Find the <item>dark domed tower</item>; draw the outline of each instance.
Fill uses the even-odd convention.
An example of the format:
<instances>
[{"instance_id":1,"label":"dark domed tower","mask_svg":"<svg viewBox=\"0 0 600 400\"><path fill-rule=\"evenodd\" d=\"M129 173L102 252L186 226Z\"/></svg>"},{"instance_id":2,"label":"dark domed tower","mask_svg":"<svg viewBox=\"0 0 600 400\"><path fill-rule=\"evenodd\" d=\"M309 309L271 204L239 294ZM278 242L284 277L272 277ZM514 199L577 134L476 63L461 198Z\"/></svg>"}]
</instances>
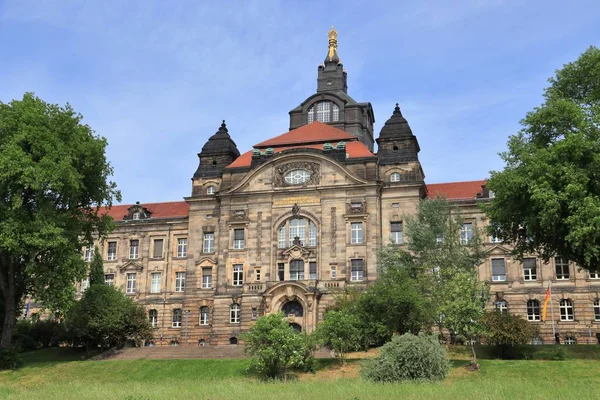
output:
<instances>
[{"instance_id":1,"label":"dark domed tower","mask_svg":"<svg viewBox=\"0 0 600 400\"><path fill-rule=\"evenodd\" d=\"M380 132L379 136L376 140L378 144L378 150L377 154L380 167L389 166L389 168L380 168L383 180L391 182L423 182L424 176L418 157L420 149L417 139L413 134L407 121L403 116L397 103L391 117L386 121Z\"/></svg>"}]
</instances>

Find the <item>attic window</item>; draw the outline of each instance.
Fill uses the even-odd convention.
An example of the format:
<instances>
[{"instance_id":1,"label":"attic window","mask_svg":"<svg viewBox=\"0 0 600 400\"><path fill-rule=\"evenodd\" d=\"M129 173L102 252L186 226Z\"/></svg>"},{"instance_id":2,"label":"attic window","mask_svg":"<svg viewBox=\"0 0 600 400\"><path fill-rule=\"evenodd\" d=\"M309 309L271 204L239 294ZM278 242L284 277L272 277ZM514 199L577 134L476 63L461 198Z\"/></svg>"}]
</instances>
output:
<instances>
[{"instance_id":1,"label":"attic window","mask_svg":"<svg viewBox=\"0 0 600 400\"><path fill-rule=\"evenodd\" d=\"M393 152L396 152L394 153L398 152L399 149L397 144L394 144L393 147Z\"/></svg>"},{"instance_id":2,"label":"attic window","mask_svg":"<svg viewBox=\"0 0 600 400\"><path fill-rule=\"evenodd\" d=\"M140 218L140 213L138 212L134 212L132 216L132 219L135 220L139 220Z\"/></svg>"},{"instance_id":3,"label":"attic window","mask_svg":"<svg viewBox=\"0 0 600 400\"><path fill-rule=\"evenodd\" d=\"M390 181L393 182L399 182L400 180L400 173L396 172L395 172L391 174Z\"/></svg>"},{"instance_id":4,"label":"attic window","mask_svg":"<svg viewBox=\"0 0 600 400\"><path fill-rule=\"evenodd\" d=\"M207 194L210 195L214 195L216 191L215 186L211 185L209 186L208 186L207 190Z\"/></svg>"}]
</instances>

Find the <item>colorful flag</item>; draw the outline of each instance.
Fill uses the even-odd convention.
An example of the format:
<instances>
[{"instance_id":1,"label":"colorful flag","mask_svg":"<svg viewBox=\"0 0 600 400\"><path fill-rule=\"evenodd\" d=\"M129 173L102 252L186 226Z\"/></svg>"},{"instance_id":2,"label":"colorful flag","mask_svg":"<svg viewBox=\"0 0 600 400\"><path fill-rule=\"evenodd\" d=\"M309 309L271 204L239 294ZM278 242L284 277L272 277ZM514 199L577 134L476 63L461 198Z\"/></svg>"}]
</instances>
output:
<instances>
[{"instance_id":1,"label":"colorful flag","mask_svg":"<svg viewBox=\"0 0 600 400\"><path fill-rule=\"evenodd\" d=\"M547 310L548 305L550 301L551 293L550 288L548 288L545 299L542 314L542 321L544 321L546 320Z\"/></svg>"}]
</instances>

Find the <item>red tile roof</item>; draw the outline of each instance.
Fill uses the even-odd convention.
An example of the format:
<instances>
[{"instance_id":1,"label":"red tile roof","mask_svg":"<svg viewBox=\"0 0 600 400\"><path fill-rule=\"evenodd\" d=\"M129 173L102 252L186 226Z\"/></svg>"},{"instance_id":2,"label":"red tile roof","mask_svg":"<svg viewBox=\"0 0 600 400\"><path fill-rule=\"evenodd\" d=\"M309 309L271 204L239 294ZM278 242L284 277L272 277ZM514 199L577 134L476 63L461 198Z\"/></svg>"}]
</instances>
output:
<instances>
[{"instance_id":1,"label":"red tile roof","mask_svg":"<svg viewBox=\"0 0 600 400\"><path fill-rule=\"evenodd\" d=\"M455 182L431 184L427 184L428 193L428 197L432 198L438 195L442 196L448 199L452 199L456 200L461 199L473 199L477 197L477 194L482 192L482 187L486 182L486 180L476 180L478 181Z\"/></svg>"},{"instance_id":2,"label":"red tile roof","mask_svg":"<svg viewBox=\"0 0 600 400\"><path fill-rule=\"evenodd\" d=\"M374 155L364 144L355 140L356 141L346 142L346 152L349 159L367 157L373 157ZM233 163L230 164L225 168L247 167L251 165L252 155L252 151L248 151L236 159ZM323 149L323 144L310 144L308 145L289 146L281 147L277 147L273 148L274 152L277 153L286 150L301 148ZM335 147L338 143L331 142L332 146Z\"/></svg>"},{"instance_id":3,"label":"red tile roof","mask_svg":"<svg viewBox=\"0 0 600 400\"><path fill-rule=\"evenodd\" d=\"M275 147L285 145L308 143L322 143L334 141L347 141L358 140L355 136L348 133L342 130L318 121L316 121L267 140L255 145L254 148Z\"/></svg>"},{"instance_id":4,"label":"red tile roof","mask_svg":"<svg viewBox=\"0 0 600 400\"><path fill-rule=\"evenodd\" d=\"M173 202L151 203L141 203L140 205L148 209L152 213L150 218L165 218L184 217L188 216L189 210L189 204L184 201L175 201ZM117 221L121 221L128 212L128 209L134 204L122 204L120 205L115 205L105 214L107 214Z\"/></svg>"}]
</instances>

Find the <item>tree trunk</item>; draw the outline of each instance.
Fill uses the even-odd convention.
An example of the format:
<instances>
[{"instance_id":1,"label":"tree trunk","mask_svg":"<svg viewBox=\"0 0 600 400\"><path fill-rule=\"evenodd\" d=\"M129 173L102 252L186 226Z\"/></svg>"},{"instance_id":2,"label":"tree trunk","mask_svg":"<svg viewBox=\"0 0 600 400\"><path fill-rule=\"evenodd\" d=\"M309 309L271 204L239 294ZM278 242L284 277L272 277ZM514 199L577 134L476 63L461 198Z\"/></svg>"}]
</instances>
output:
<instances>
[{"instance_id":1,"label":"tree trunk","mask_svg":"<svg viewBox=\"0 0 600 400\"><path fill-rule=\"evenodd\" d=\"M2 336L0 339L0 348L4 349L10 347L12 343L12 337L16 319L16 298L15 294L16 290L15 285L15 266L13 260L10 256L3 256L0 261L4 265L0 265L0 287L3 295L4 305L4 319L3 323ZM7 271L6 276L5 277L3 269Z\"/></svg>"}]
</instances>

